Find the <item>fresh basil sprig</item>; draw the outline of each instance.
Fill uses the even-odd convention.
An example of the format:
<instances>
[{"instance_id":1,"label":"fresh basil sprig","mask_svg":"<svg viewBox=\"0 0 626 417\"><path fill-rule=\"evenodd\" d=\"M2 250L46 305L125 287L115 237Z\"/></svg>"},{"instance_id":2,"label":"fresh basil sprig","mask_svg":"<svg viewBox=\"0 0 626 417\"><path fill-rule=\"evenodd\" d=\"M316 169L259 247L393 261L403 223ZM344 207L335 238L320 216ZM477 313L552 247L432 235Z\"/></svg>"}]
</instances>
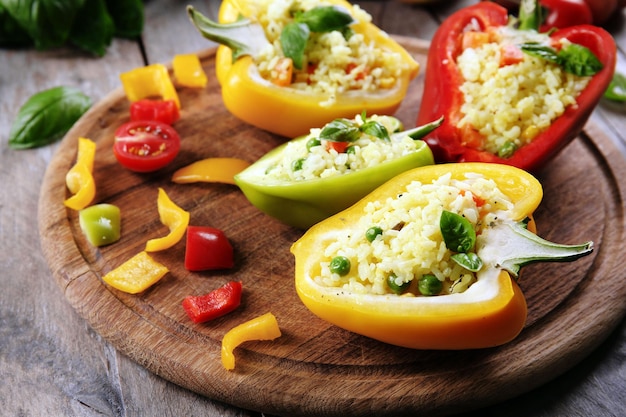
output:
<instances>
[{"instance_id":1,"label":"fresh basil sprig","mask_svg":"<svg viewBox=\"0 0 626 417\"><path fill-rule=\"evenodd\" d=\"M563 68L564 71L578 76L591 76L602 70L603 65L591 50L581 45L575 44L570 44L565 46L558 51L551 47L537 43L525 43L520 46L522 51L530 55L556 64Z\"/></svg>"},{"instance_id":2,"label":"fresh basil sprig","mask_svg":"<svg viewBox=\"0 0 626 417\"><path fill-rule=\"evenodd\" d=\"M11 128L9 136L9 146L14 149L23 149L43 146L51 143L62 137L72 126L91 106L91 99L77 89L69 87L55 87L38 93L30 97L24 105L19 109L18 114Z\"/></svg>"},{"instance_id":3,"label":"fresh basil sprig","mask_svg":"<svg viewBox=\"0 0 626 417\"><path fill-rule=\"evenodd\" d=\"M325 140L336 142L352 142L356 140L360 137L360 131L358 126L350 120L342 118L331 121L325 125L321 131L319 138Z\"/></svg>"},{"instance_id":4,"label":"fresh basil sprig","mask_svg":"<svg viewBox=\"0 0 626 417\"><path fill-rule=\"evenodd\" d=\"M299 69L303 69L304 52L311 32L323 33L338 30L345 34L348 26L354 22L353 17L348 13L339 7L335 6L319 6L309 10L297 12L294 17L294 21L286 25L280 35L280 42L285 56L292 59L295 68Z\"/></svg>"},{"instance_id":5,"label":"fresh basil sprig","mask_svg":"<svg viewBox=\"0 0 626 417\"><path fill-rule=\"evenodd\" d=\"M481 269L483 264L481 259L476 253L471 252L475 245L476 241L476 234L472 224L464 217L455 213L444 210L440 218L440 229L447 248L456 253L451 256L451 259L468 270L475 272Z\"/></svg>"}]
</instances>

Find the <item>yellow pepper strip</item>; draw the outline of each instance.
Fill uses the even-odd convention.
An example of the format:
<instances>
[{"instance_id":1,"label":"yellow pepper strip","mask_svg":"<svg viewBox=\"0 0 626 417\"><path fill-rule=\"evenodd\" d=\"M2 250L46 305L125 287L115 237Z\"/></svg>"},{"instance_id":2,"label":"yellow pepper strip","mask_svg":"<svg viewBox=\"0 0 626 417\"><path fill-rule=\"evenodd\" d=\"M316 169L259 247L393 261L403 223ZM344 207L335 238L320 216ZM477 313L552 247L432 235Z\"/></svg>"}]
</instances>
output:
<instances>
[{"instance_id":1,"label":"yellow pepper strip","mask_svg":"<svg viewBox=\"0 0 626 417\"><path fill-rule=\"evenodd\" d=\"M157 203L160 221L170 229L170 233L164 237L147 240L145 251L152 252L164 250L171 247L181 240L189 223L190 217L189 212L182 209L173 202L162 188L159 188Z\"/></svg>"},{"instance_id":2,"label":"yellow pepper strip","mask_svg":"<svg viewBox=\"0 0 626 417\"><path fill-rule=\"evenodd\" d=\"M175 55L172 63L175 80L177 83L183 86L195 88L201 88L205 87L208 81L207 77L203 69L200 61L197 55L193 54L178 54L180 55Z\"/></svg>"},{"instance_id":3,"label":"yellow pepper strip","mask_svg":"<svg viewBox=\"0 0 626 417\"><path fill-rule=\"evenodd\" d=\"M66 186L74 195L64 201L65 206L75 210L80 210L88 206L94 199L96 190L94 180L92 174L95 156L96 144L89 139L81 137L78 140L77 159L75 165L70 169L66 175Z\"/></svg>"},{"instance_id":4,"label":"yellow pepper strip","mask_svg":"<svg viewBox=\"0 0 626 417\"><path fill-rule=\"evenodd\" d=\"M173 174L172 181L179 184L183 184L199 182L214 182L231 184L235 184L234 176L247 168L251 163L237 158L207 158L193 163L178 170Z\"/></svg>"},{"instance_id":5,"label":"yellow pepper strip","mask_svg":"<svg viewBox=\"0 0 626 417\"><path fill-rule=\"evenodd\" d=\"M222 341L221 356L222 364L226 370L233 370L235 367L235 358L233 351L236 347L245 342L256 340L273 340L281 336L281 332L276 317L269 312L241 324L233 328L226 333Z\"/></svg>"},{"instance_id":6,"label":"yellow pepper strip","mask_svg":"<svg viewBox=\"0 0 626 417\"><path fill-rule=\"evenodd\" d=\"M160 97L164 100L173 100L180 109L180 103L178 95L170 78L167 68L162 64L152 64L147 66L136 68L120 74L120 78L127 97L132 102L151 97Z\"/></svg>"},{"instance_id":7,"label":"yellow pepper strip","mask_svg":"<svg viewBox=\"0 0 626 417\"><path fill-rule=\"evenodd\" d=\"M154 260L144 251L142 251L108 273L103 277L103 281L109 285L119 290L132 294L136 294L145 290L160 280L170 269Z\"/></svg>"}]
</instances>

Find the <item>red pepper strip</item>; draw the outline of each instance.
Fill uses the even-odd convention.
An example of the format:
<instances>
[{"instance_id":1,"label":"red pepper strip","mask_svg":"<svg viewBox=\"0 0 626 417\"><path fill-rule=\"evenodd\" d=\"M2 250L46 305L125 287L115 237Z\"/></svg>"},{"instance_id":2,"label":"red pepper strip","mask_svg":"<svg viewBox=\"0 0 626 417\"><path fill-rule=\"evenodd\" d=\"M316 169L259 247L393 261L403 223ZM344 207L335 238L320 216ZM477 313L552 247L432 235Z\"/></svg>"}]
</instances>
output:
<instances>
[{"instance_id":1,"label":"red pepper strip","mask_svg":"<svg viewBox=\"0 0 626 417\"><path fill-rule=\"evenodd\" d=\"M549 128L537 135L531 143L521 147L507 160L491 153L464 146L463 132L456 127L462 116L460 109L464 101L463 93L458 89L464 80L456 64L456 57L462 52L461 43L464 29L473 23L477 23L482 30L506 25L508 20L507 10L492 2L481 2L460 10L444 21L432 39L425 76L423 100L417 119L417 125L444 116L445 120L438 129L424 138L431 148L437 162L488 162L512 165L530 171L536 171L542 167L573 139L579 134L591 113L601 98L613 75L616 61L616 48L614 40L609 33L598 27L587 25L574 26L557 31L550 36L555 40L566 38L572 42L589 48L605 67L593 76L585 89L576 99L577 105L568 107L562 116L555 120Z\"/></svg>"},{"instance_id":2,"label":"red pepper strip","mask_svg":"<svg viewBox=\"0 0 626 417\"><path fill-rule=\"evenodd\" d=\"M214 290L207 294L199 296L188 296L184 298L182 305L189 318L195 323L202 323L222 316L236 309L240 304L242 290L242 286L241 282L235 281L230 281L223 286Z\"/></svg>"}]
</instances>

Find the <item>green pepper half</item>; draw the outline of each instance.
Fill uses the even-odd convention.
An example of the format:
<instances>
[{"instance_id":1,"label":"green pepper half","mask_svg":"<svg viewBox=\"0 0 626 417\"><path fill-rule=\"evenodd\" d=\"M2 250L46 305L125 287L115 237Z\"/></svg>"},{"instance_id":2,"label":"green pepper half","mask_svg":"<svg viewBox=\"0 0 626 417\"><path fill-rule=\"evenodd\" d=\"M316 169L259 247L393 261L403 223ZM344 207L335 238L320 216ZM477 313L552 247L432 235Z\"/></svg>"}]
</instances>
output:
<instances>
[{"instance_id":1,"label":"green pepper half","mask_svg":"<svg viewBox=\"0 0 626 417\"><path fill-rule=\"evenodd\" d=\"M437 120L410 130L392 134L396 135L408 135L416 141L415 151L398 158L385 161L375 166L353 171L337 176L298 181L276 180L266 174L267 170L275 165L283 158L288 142L274 149L234 177L235 181L250 202L263 212L290 226L305 229L334 214L349 207L376 188L397 175L410 169L426 165L434 164L433 154L427 144L419 139L439 126L444 119ZM308 141L311 135L306 135L291 141Z\"/></svg>"}]
</instances>

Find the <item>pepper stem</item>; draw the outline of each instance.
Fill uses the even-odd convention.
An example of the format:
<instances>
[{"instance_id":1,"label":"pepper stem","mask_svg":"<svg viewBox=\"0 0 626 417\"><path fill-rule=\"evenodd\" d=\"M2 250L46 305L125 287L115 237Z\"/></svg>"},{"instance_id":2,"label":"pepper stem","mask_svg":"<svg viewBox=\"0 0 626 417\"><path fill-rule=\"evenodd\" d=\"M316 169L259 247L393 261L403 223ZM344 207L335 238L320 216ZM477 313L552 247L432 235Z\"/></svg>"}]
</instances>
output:
<instances>
[{"instance_id":1,"label":"pepper stem","mask_svg":"<svg viewBox=\"0 0 626 417\"><path fill-rule=\"evenodd\" d=\"M577 245L566 245L554 243L546 240L527 230L524 222L512 223L503 222L485 230L477 239L477 253L482 260L484 264L510 272L513 276L517 277L521 267L534 262L562 262L571 261L590 254L593 250L593 241Z\"/></svg>"},{"instance_id":2,"label":"pepper stem","mask_svg":"<svg viewBox=\"0 0 626 417\"><path fill-rule=\"evenodd\" d=\"M519 24L518 29L523 30L539 30L543 19L541 6L538 0L521 0L519 8Z\"/></svg>"},{"instance_id":3,"label":"pepper stem","mask_svg":"<svg viewBox=\"0 0 626 417\"><path fill-rule=\"evenodd\" d=\"M432 122L401 132L395 133L394 132L393 136L402 136L400 137L408 136L415 140L421 139L422 138L434 130L442 124L444 120L444 116L441 116L440 118Z\"/></svg>"},{"instance_id":4,"label":"pepper stem","mask_svg":"<svg viewBox=\"0 0 626 417\"><path fill-rule=\"evenodd\" d=\"M256 56L266 46L270 45L268 41L261 25L248 19L244 18L232 23L223 24L215 22L195 10L193 6L187 6L187 11L192 23L203 37L228 47L232 50L233 57L233 61L244 55Z\"/></svg>"}]
</instances>

